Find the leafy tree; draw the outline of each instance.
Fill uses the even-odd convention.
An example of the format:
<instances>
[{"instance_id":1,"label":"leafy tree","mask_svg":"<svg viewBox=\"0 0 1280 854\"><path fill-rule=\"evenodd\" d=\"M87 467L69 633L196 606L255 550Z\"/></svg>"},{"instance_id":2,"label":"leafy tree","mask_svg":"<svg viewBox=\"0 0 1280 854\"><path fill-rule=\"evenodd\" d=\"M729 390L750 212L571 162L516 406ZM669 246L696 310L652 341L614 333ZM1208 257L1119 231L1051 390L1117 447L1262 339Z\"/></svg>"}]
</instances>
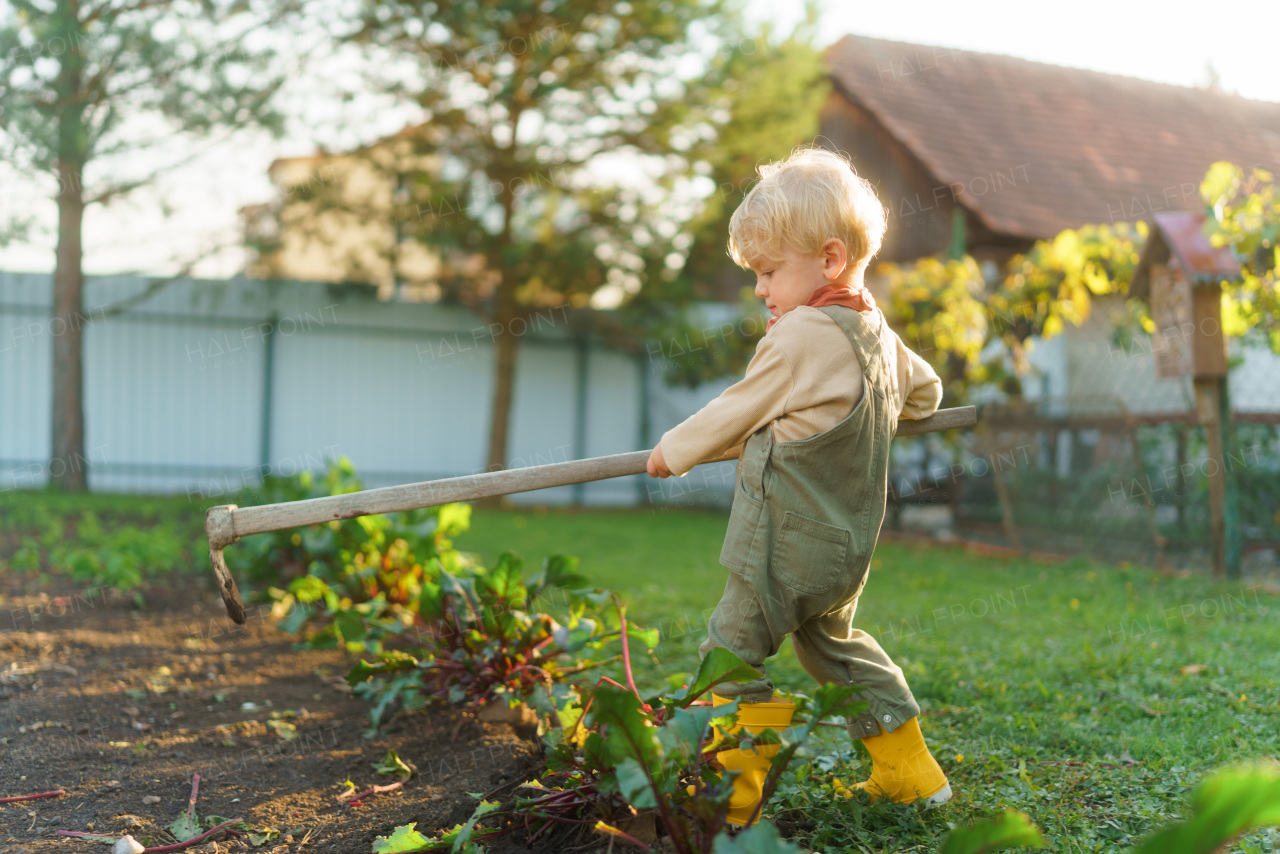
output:
<instances>
[{"instance_id":1,"label":"leafy tree","mask_svg":"<svg viewBox=\"0 0 1280 854\"><path fill-rule=\"evenodd\" d=\"M939 372L950 399L965 400L976 386L993 385L1012 395L1020 395L1020 379L1031 368L1026 356L1029 338L1050 338L1062 332L1068 322L1078 326L1089 317L1094 296L1126 292L1148 230L1145 224L1116 223L1064 230L1052 239L1038 241L1027 251L1008 260L1002 276L988 284L972 257L944 262L923 258L910 267L893 264L878 265L877 273L888 278L893 319L907 344L929 360ZM994 350L988 346L995 340L1002 345Z\"/></svg>"},{"instance_id":2,"label":"leafy tree","mask_svg":"<svg viewBox=\"0 0 1280 854\"><path fill-rule=\"evenodd\" d=\"M878 265L876 273L887 281L891 305L886 311L898 326L905 343L932 364L939 374L949 398L966 399L970 387L1004 379L1001 366L983 360L983 353L991 333L988 312L983 300L984 281L979 267L971 257L956 260L920 259L911 268L889 263Z\"/></svg>"},{"instance_id":3,"label":"leafy tree","mask_svg":"<svg viewBox=\"0 0 1280 854\"><path fill-rule=\"evenodd\" d=\"M1280 189L1271 173L1254 167L1247 176L1241 166L1219 161L1208 170L1199 190L1208 210L1207 231L1214 246L1229 246L1241 262L1242 276L1239 282L1224 283L1223 328L1227 335L1242 336L1255 327L1265 335L1273 352L1280 354L1280 207Z\"/></svg>"},{"instance_id":4,"label":"leafy tree","mask_svg":"<svg viewBox=\"0 0 1280 854\"><path fill-rule=\"evenodd\" d=\"M822 55L816 47L818 10L812 2L806 4L806 18L789 34L779 40L767 26L752 37L737 39L727 56L718 106L725 119L695 153L695 171L710 188L696 213L681 227L674 249L682 259L677 271L653 269L644 289L627 307L625 318L630 326L646 330L647 337L662 344L670 382L691 386L723 376L741 374L765 328L752 276L738 268L727 253L728 225L733 212L755 183L758 166L782 159L799 146L815 144L821 108L831 89ZM702 328L689 310L694 300L730 300L739 298L739 319L731 333L715 327Z\"/></svg>"},{"instance_id":5,"label":"leafy tree","mask_svg":"<svg viewBox=\"0 0 1280 854\"><path fill-rule=\"evenodd\" d=\"M291 12L293 0L45 0L15 0L0 13L0 150L10 166L29 174L54 178L58 220L54 281L52 449L51 482L70 491L85 489L82 351L83 314L82 227L86 207L114 203L153 181L160 173L192 158L167 158L175 144L194 144L218 130L260 126L279 132L282 117L269 105L283 78L272 70L273 51L256 36Z\"/></svg>"},{"instance_id":6,"label":"leafy tree","mask_svg":"<svg viewBox=\"0 0 1280 854\"><path fill-rule=\"evenodd\" d=\"M403 74L381 74L378 87L417 101L426 124L403 135L410 156L434 157L439 168L394 176L403 236L431 247L440 259L438 282L444 296L470 306L489 322L496 353L494 399L488 451L489 468L505 466L519 336L539 309L586 306L603 287L619 300L636 291L675 229L659 224L658 207L691 166L688 155L713 128L708 106L716 90L731 18L723 0L572 0L439 3L431 0L365 0L358 25L340 39L365 46L384 68L408 68ZM622 170L651 172L641 180L601 181L601 172Z\"/></svg>"}]
</instances>

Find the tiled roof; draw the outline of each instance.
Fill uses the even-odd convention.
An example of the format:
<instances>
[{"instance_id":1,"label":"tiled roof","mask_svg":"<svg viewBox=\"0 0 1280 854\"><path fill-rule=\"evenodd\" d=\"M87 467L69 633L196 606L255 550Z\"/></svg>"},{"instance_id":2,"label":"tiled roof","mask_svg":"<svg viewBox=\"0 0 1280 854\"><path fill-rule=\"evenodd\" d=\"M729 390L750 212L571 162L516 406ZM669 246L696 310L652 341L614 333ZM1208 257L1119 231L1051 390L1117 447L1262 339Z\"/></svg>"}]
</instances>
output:
<instances>
[{"instance_id":1,"label":"tiled roof","mask_svg":"<svg viewBox=\"0 0 1280 854\"><path fill-rule=\"evenodd\" d=\"M830 48L827 56L836 90L875 116L887 130L915 154L942 186L951 184L959 200L995 232L1040 239L1083 224L1144 219L1159 211L1201 209L1198 186L1211 162L1227 159L1246 167L1280 168L1280 103L1256 101L1232 95L989 54L848 35Z\"/></svg>"}]
</instances>

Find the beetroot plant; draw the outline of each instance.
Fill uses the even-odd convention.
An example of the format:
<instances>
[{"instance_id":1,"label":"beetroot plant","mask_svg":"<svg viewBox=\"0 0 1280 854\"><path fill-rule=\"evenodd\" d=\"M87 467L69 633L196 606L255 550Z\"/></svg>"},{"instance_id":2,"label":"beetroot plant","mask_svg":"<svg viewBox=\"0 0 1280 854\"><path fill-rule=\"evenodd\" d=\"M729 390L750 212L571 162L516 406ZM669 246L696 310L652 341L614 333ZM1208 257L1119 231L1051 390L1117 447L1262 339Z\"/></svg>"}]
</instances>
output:
<instances>
[{"instance_id":1,"label":"beetroot plant","mask_svg":"<svg viewBox=\"0 0 1280 854\"><path fill-rule=\"evenodd\" d=\"M423 582L416 604L415 620L398 631L399 636L414 639L412 648L383 651L373 662L360 661L347 678L356 692L374 702L373 717L376 724L397 700L407 709L419 708L432 700L480 706L497 701L513 707L532 698L567 698L563 684L570 677L621 657L601 655L606 646L624 636L652 647L657 644L657 632L627 624L624 609L612 593L586 588L575 558L559 555L546 559L539 571L526 581L521 559L509 551L491 568L474 568L454 574L441 568ZM560 620L537 609L560 604Z\"/></svg>"},{"instance_id":2,"label":"beetroot plant","mask_svg":"<svg viewBox=\"0 0 1280 854\"><path fill-rule=\"evenodd\" d=\"M755 679L758 673L727 650L714 649L702 661L694 683L667 697L641 698L628 674L628 687L604 678L583 694L581 714L561 711L561 725L544 735L548 770L538 781L523 788L533 794L516 799L531 842L560 823L587 824L647 850L651 844L625 829L650 815L679 854L706 854L724 850L799 851L778 839L770 826L754 827L731 840L727 820L732 784L729 775L714 767L713 758L717 751L760 744L781 745L765 782L760 809L769 801L785 768L822 718L835 713L852 714L861 703L852 702L853 687L824 685L812 700L798 697L796 724L781 733L770 730L755 735L745 730L727 736L736 718L737 702L713 707L707 697L717 683Z\"/></svg>"}]
</instances>

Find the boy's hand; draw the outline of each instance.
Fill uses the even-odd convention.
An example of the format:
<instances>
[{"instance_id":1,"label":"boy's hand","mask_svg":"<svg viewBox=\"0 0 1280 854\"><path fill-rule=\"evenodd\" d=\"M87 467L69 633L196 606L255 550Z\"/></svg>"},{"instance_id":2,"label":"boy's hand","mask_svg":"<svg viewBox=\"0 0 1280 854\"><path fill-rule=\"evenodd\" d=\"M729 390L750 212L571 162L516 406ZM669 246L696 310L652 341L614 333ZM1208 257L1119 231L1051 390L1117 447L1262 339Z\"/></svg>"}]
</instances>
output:
<instances>
[{"instance_id":1,"label":"boy's hand","mask_svg":"<svg viewBox=\"0 0 1280 854\"><path fill-rule=\"evenodd\" d=\"M647 462L647 472L652 477L658 477L665 478L673 475L666 463L659 445L654 448Z\"/></svg>"}]
</instances>

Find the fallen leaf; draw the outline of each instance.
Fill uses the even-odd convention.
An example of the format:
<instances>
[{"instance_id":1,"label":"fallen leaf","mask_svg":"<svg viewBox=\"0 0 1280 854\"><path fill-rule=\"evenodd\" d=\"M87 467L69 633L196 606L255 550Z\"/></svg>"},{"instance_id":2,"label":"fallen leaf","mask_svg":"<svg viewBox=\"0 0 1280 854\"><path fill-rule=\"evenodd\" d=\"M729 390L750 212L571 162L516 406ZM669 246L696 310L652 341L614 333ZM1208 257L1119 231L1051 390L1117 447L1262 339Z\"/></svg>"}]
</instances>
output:
<instances>
[{"instance_id":1,"label":"fallen leaf","mask_svg":"<svg viewBox=\"0 0 1280 854\"><path fill-rule=\"evenodd\" d=\"M267 726L274 730L277 736L286 741L291 741L297 739L297 729L295 725L286 721L278 719L272 719L267 721Z\"/></svg>"},{"instance_id":2,"label":"fallen leaf","mask_svg":"<svg viewBox=\"0 0 1280 854\"><path fill-rule=\"evenodd\" d=\"M394 750L389 750L383 760L374 766L375 772L381 775L392 775L402 780L407 780L414 774L414 769L404 762Z\"/></svg>"},{"instance_id":3,"label":"fallen leaf","mask_svg":"<svg viewBox=\"0 0 1280 854\"><path fill-rule=\"evenodd\" d=\"M1197 675L1205 672L1208 668L1208 666L1204 664L1188 664L1180 667L1180 671L1182 675Z\"/></svg>"},{"instance_id":4,"label":"fallen leaf","mask_svg":"<svg viewBox=\"0 0 1280 854\"><path fill-rule=\"evenodd\" d=\"M279 830L272 828L265 828L258 832L252 832L248 834L249 843L254 847L259 847L275 840L280 834Z\"/></svg>"}]
</instances>

